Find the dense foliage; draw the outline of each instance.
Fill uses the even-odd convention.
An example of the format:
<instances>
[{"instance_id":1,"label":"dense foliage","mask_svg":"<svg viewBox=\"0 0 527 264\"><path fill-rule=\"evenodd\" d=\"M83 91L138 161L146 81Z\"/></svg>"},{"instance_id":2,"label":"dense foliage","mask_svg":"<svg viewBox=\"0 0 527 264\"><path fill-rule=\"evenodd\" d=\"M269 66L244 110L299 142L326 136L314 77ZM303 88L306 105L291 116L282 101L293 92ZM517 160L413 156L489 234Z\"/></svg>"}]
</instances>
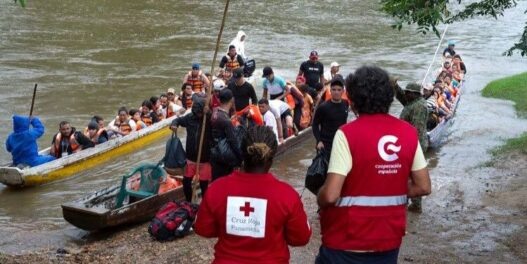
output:
<instances>
[{"instance_id":1,"label":"dense foliage","mask_svg":"<svg viewBox=\"0 0 527 264\"><path fill-rule=\"evenodd\" d=\"M478 16L490 16L496 19L503 15L504 11L508 9L516 6L517 2L514 0L483 0L477 1L445 0L381 0L382 10L397 19L392 27L400 30L404 24L414 24L418 26L417 30L424 34L431 31L440 36L437 26L443 24L449 24ZM527 56L527 22L519 41L509 49L503 53L509 56L517 51L523 56Z\"/></svg>"}]
</instances>

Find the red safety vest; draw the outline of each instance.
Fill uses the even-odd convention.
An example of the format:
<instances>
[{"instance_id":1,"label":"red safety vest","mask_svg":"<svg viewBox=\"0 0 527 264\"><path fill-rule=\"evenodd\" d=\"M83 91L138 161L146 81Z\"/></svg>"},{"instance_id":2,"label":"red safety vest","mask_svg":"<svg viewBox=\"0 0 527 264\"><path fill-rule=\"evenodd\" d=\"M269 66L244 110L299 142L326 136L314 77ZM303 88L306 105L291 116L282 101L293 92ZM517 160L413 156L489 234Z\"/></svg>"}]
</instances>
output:
<instances>
[{"instance_id":1,"label":"red safety vest","mask_svg":"<svg viewBox=\"0 0 527 264\"><path fill-rule=\"evenodd\" d=\"M202 77L202 73L200 70L197 76L195 77L192 76L192 72L191 71L188 73L187 82L188 83L192 85L192 90L197 93L202 92L204 87L205 82L203 81Z\"/></svg>"},{"instance_id":2,"label":"red safety vest","mask_svg":"<svg viewBox=\"0 0 527 264\"><path fill-rule=\"evenodd\" d=\"M54 145L55 153L55 157L57 158L61 157L59 155L61 154L60 150L61 146L62 136L60 132L56 135ZM72 133L69 138L69 145L71 148L73 153L75 153L79 151L80 150L80 146L76 140L75 137L74 133Z\"/></svg>"},{"instance_id":3,"label":"red safety vest","mask_svg":"<svg viewBox=\"0 0 527 264\"><path fill-rule=\"evenodd\" d=\"M322 211L320 215L322 239L323 245L329 248L339 250L366 251L385 251L399 248L406 229L406 222L407 186L418 142L417 130L409 124L387 114L377 114L371 115L363 114L356 120L341 127L347 139L353 163L351 172L347 176L341 191L341 196L335 205Z\"/></svg>"}]
</instances>

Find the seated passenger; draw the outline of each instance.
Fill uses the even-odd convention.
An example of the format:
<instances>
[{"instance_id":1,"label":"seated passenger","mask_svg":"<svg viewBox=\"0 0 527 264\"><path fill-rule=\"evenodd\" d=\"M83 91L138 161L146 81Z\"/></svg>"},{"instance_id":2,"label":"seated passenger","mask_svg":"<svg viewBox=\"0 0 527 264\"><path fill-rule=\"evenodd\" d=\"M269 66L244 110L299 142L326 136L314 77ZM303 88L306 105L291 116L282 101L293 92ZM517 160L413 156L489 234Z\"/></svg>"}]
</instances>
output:
<instances>
[{"instance_id":1,"label":"seated passenger","mask_svg":"<svg viewBox=\"0 0 527 264\"><path fill-rule=\"evenodd\" d=\"M147 126L141 119L141 113L136 109L130 109L129 111L129 115L131 118L136 124L136 129L137 131L141 129L146 128Z\"/></svg>"},{"instance_id":2,"label":"seated passenger","mask_svg":"<svg viewBox=\"0 0 527 264\"><path fill-rule=\"evenodd\" d=\"M455 54L457 55L454 55L452 63L458 65L458 69L460 70L462 74L466 74L466 67L459 54Z\"/></svg>"},{"instance_id":3,"label":"seated passenger","mask_svg":"<svg viewBox=\"0 0 527 264\"><path fill-rule=\"evenodd\" d=\"M165 116L163 113L163 109L159 98L155 96L153 96L149 99L152 104L153 108L153 112L157 115L158 121L164 120Z\"/></svg>"},{"instance_id":4,"label":"seated passenger","mask_svg":"<svg viewBox=\"0 0 527 264\"><path fill-rule=\"evenodd\" d=\"M188 83L184 83L182 86L182 93L181 100L183 108L189 110L187 109L191 109L193 100L193 97L194 93L192 89L192 85Z\"/></svg>"},{"instance_id":5,"label":"seated passenger","mask_svg":"<svg viewBox=\"0 0 527 264\"><path fill-rule=\"evenodd\" d=\"M118 111L118 115L108 126L108 130L110 137L111 138L116 137L125 136L131 133L132 132L136 131L136 123L129 117L127 109L125 107L121 107Z\"/></svg>"},{"instance_id":6,"label":"seated passenger","mask_svg":"<svg viewBox=\"0 0 527 264\"><path fill-rule=\"evenodd\" d=\"M92 119L88 125L84 130L84 135L92 141L95 145L100 144L106 142L109 138L107 133L105 129L104 128L100 128L96 121Z\"/></svg>"},{"instance_id":7,"label":"seated passenger","mask_svg":"<svg viewBox=\"0 0 527 264\"><path fill-rule=\"evenodd\" d=\"M144 100L146 101L143 101L141 109L141 120L148 126L150 126L159 121L156 113L154 113L152 103L148 100Z\"/></svg>"},{"instance_id":8,"label":"seated passenger","mask_svg":"<svg viewBox=\"0 0 527 264\"><path fill-rule=\"evenodd\" d=\"M185 109L180 105L171 101L168 100L168 98L167 94L162 94L160 97L160 102L163 114L165 118L169 118L173 116L179 116L184 113Z\"/></svg>"},{"instance_id":9,"label":"seated passenger","mask_svg":"<svg viewBox=\"0 0 527 264\"><path fill-rule=\"evenodd\" d=\"M72 127L68 121L62 121L59 126L59 132L53 138L51 148L49 153L57 158L65 157L69 155L80 151L87 148L94 147L95 143L93 142L81 132Z\"/></svg>"},{"instance_id":10,"label":"seated passenger","mask_svg":"<svg viewBox=\"0 0 527 264\"><path fill-rule=\"evenodd\" d=\"M13 125L14 131L8 137L6 141L6 150L12 154L13 165L17 166L21 164L28 165L32 167L46 163L55 159L55 157L48 155L39 155L38 150L37 139L44 135L45 129L39 118L34 116L30 118L25 116L13 115Z\"/></svg>"},{"instance_id":11,"label":"seated passenger","mask_svg":"<svg viewBox=\"0 0 527 264\"><path fill-rule=\"evenodd\" d=\"M183 83L187 83L191 85L191 89L196 93L205 93L210 85L209 79L205 75L200 69L200 64L198 63L193 63L192 65L192 69L185 75L183 79Z\"/></svg>"},{"instance_id":12,"label":"seated passenger","mask_svg":"<svg viewBox=\"0 0 527 264\"><path fill-rule=\"evenodd\" d=\"M97 115L93 116L91 120L95 122L96 123L97 123L99 129L103 129L107 130L106 129L104 122L104 119L101 117Z\"/></svg>"},{"instance_id":13,"label":"seated passenger","mask_svg":"<svg viewBox=\"0 0 527 264\"><path fill-rule=\"evenodd\" d=\"M308 93L309 89L309 85L304 84L300 86L300 90L302 93L304 97L304 103L300 120L300 125L299 130L303 130L311 125L313 111L314 109L314 102L312 98Z\"/></svg>"}]
</instances>

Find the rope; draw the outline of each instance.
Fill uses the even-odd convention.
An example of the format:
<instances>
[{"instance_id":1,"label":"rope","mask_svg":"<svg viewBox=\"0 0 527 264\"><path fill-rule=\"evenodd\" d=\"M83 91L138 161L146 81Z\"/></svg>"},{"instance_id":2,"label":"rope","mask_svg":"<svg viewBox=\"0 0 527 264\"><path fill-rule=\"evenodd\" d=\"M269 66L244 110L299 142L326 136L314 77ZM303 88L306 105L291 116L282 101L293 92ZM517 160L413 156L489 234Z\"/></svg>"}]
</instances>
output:
<instances>
[{"instance_id":1,"label":"rope","mask_svg":"<svg viewBox=\"0 0 527 264\"><path fill-rule=\"evenodd\" d=\"M444 30L442 35L435 52L431 63L428 68L426 73L421 84L421 86L424 86L427 77L430 71L432 66L435 61L435 59L442 43L447 31L449 25L446 25L445 29Z\"/></svg>"},{"instance_id":2,"label":"rope","mask_svg":"<svg viewBox=\"0 0 527 264\"><path fill-rule=\"evenodd\" d=\"M216 63L216 59L222 34L224 27L230 0L227 0L224 9L223 16L219 33L218 33L215 50L211 66L211 77L209 77L209 81L210 85L209 89L207 91L207 97L206 102L205 109L209 108L213 86L212 77L214 74L214 68ZM195 202L197 194L197 190L199 179L199 172L200 168L199 165L201 160L202 150L204 139L206 123L206 113L204 113L201 130L199 145L198 154L196 164L196 174L193 180L193 196L192 200Z\"/></svg>"}]
</instances>

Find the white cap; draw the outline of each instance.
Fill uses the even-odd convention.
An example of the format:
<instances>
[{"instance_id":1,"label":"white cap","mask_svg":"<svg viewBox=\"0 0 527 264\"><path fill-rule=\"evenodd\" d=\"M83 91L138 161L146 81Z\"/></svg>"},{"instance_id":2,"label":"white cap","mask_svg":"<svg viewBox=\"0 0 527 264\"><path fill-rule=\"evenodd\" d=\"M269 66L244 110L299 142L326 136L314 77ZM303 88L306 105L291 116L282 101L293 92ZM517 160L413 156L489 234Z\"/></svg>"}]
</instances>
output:
<instances>
[{"instance_id":1,"label":"white cap","mask_svg":"<svg viewBox=\"0 0 527 264\"><path fill-rule=\"evenodd\" d=\"M214 90L221 90L226 87L225 82L223 80L219 79L218 79L213 82L213 86Z\"/></svg>"},{"instance_id":2,"label":"white cap","mask_svg":"<svg viewBox=\"0 0 527 264\"><path fill-rule=\"evenodd\" d=\"M332 62L330 65L330 67L338 67L341 65L337 62Z\"/></svg>"}]
</instances>

